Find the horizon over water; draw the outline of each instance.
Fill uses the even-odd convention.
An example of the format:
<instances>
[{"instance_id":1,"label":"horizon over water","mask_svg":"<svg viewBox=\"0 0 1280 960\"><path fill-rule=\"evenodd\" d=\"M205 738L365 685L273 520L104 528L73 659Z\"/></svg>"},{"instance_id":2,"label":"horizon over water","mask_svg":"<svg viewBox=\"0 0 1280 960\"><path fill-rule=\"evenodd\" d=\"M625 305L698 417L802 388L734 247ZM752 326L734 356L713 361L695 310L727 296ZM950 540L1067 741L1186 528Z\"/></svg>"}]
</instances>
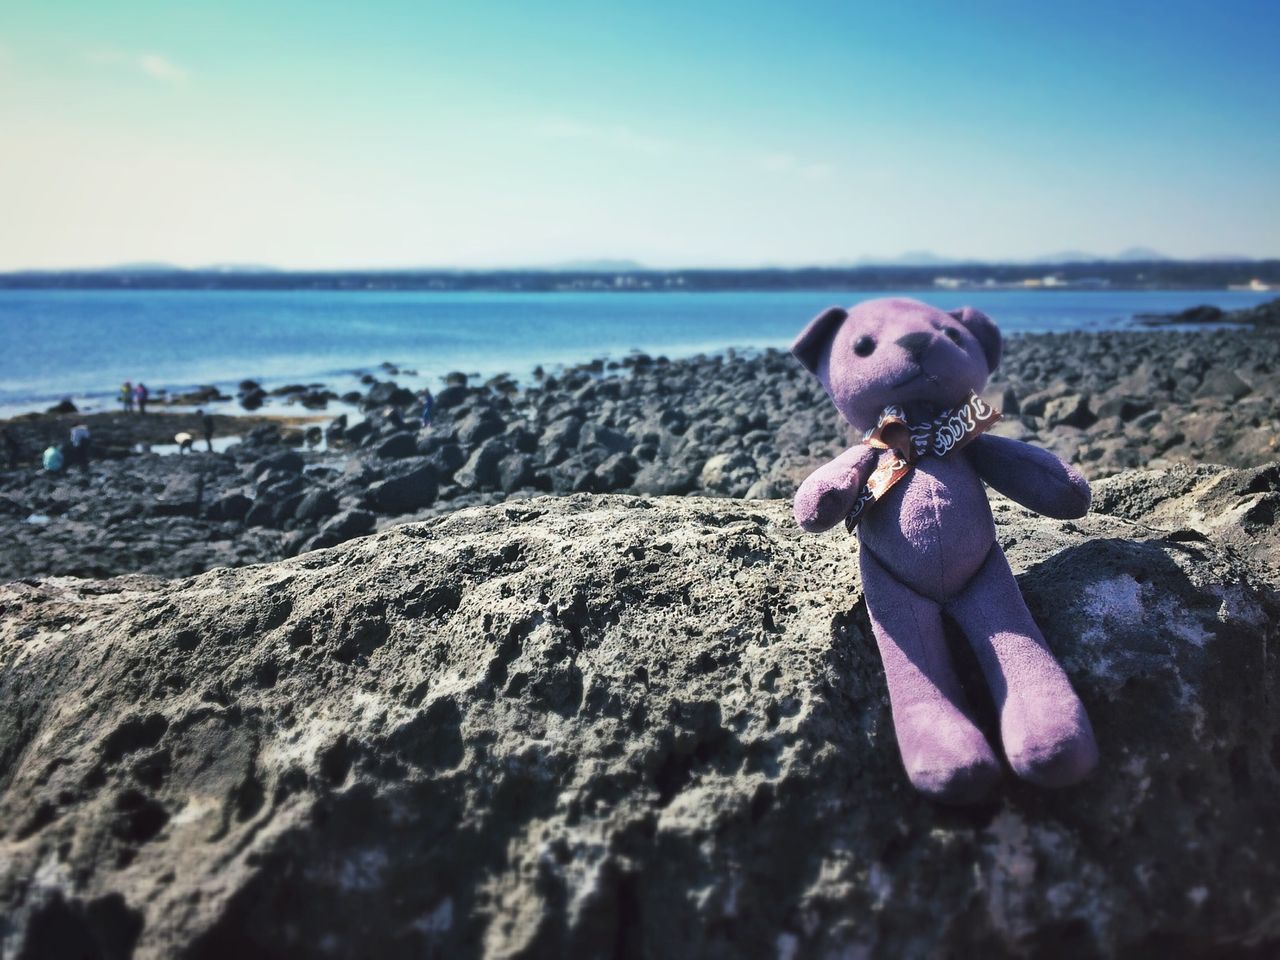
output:
<instances>
[{"instance_id":1,"label":"horizon over water","mask_svg":"<svg viewBox=\"0 0 1280 960\"><path fill-rule=\"evenodd\" d=\"M526 384L535 365L554 373L559 367L601 358L620 359L634 350L675 358L729 349L785 348L805 323L825 307L883 296L910 296L949 309L969 304L991 314L1005 334L1127 329L1136 313L1171 313L1206 302L1230 310L1264 302L1275 294L1219 290L972 290L949 291L565 292L134 291L2 290L0 305L0 418L46 408L68 396L83 410L114 410L116 391L123 380L144 381L152 391L181 391L209 383L232 395L241 379L255 379L268 388L292 382L322 382L339 393L356 386L359 371L377 374L384 360L420 374L396 378L409 386L439 388L442 375L454 370L488 376L505 371ZM213 404L217 412L238 413L238 403Z\"/></svg>"}]
</instances>

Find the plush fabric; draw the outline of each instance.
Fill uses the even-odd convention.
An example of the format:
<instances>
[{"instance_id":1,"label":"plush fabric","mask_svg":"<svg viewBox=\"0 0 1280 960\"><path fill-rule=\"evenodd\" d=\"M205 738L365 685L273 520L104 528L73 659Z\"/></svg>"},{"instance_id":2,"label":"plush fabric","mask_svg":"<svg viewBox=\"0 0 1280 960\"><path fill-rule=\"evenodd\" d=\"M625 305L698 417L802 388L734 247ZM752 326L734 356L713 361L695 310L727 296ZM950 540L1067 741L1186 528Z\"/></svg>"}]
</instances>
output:
<instances>
[{"instance_id":1,"label":"plush fabric","mask_svg":"<svg viewBox=\"0 0 1280 960\"><path fill-rule=\"evenodd\" d=\"M944 613L956 622L972 644L999 713L1003 752L1014 774L1046 787L1063 787L1080 781L1096 766L1097 750L1087 713L1029 613L997 540L983 481L1028 508L1061 520L1085 515L1091 495L1084 477L1052 454L1018 441L986 434L946 457L926 456L862 514L859 527L861 575L871 623L883 661L900 752L909 778L918 789L941 802L966 803L983 799L1001 778L1000 761L974 722L946 648L942 623ZM1001 357L1000 331L987 316L969 307L947 313L910 299L883 299L825 311L808 325L793 344L792 353L820 382L843 417L861 432L872 428L887 405L901 407L910 423L922 423L980 391ZM806 531L817 532L835 527L849 514L881 457L893 455L860 443L810 474L795 495L795 518Z\"/></svg>"}]
</instances>

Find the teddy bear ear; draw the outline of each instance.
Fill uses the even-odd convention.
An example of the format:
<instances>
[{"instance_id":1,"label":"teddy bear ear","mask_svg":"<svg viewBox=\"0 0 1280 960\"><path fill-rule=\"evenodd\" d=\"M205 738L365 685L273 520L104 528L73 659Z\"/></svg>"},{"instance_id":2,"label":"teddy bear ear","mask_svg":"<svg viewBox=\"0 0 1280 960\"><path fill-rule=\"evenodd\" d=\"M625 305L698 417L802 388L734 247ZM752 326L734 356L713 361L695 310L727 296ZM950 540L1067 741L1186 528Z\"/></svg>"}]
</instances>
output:
<instances>
[{"instance_id":1,"label":"teddy bear ear","mask_svg":"<svg viewBox=\"0 0 1280 960\"><path fill-rule=\"evenodd\" d=\"M834 306L829 308L812 320L797 337L791 345L791 352L808 371L815 374L822 358L828 351L829 345L841 323L847 318L848 312L845 308Z\"/></svg>"},{"instance_id":2,"label":"teddy bear ear","mask_svg":"<svg viewBox=\"0 0 1280 960\"><path fill-rule=\"evenodd\" d=\"M995 370L1002 356L1002 337L997 326L986 314L972 307L965 307L947 312L974 335L983 348L987 361L989 372Z\"/></svg>"}]
</instances>

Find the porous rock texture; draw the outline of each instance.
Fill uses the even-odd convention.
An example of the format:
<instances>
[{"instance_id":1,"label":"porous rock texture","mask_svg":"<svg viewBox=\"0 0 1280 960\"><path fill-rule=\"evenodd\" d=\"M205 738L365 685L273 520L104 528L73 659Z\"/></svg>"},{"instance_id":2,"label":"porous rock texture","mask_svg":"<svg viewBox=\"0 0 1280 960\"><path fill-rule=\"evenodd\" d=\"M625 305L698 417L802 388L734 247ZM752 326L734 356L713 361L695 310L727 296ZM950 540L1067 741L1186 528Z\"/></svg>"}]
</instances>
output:
<instances>
[{"instance_id":1,"label":"porous rock texture","mask_svg":"<svg viewBox=\"0 0 1280 960\"><path fill-rule=\"evenodd\" d=\"M469 509L279 562L168 581L145 577L17 582L0 588L0 906L5 957L864 957L1055 955L1265 956L1280 947L1280 687L1272 636L1278 610L1267 557L1239 552L1216 524L1276 477L1273 470L1123 474L1099 484L1098 501L1128 515L1050 522L995 497L999 535L1033 611L1089 708L1101 744L1102 766L1087 785L1053 794L1012 780L988 806L955 810L932 804L911 790L899 765L879 661L860 598L851 538L800 534L784 501L580 495Z\"/></svg>"}]
</instances>

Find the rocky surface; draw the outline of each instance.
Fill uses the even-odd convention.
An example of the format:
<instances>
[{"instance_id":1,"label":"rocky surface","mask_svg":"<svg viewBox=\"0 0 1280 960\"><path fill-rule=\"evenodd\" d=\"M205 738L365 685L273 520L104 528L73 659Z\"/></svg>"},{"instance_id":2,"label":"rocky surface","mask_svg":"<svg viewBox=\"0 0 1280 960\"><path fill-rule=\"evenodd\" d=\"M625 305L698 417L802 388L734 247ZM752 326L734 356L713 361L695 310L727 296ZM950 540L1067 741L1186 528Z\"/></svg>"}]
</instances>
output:
<instances>
[{"instance_id":1,"label":"rocky surface","mask_svg":"<svg viewBox=\"0 0 1280 960\"><path fill-rule=\"evenodd\" d=\"M554 493L687 494L761 499L789 497L808 472L852 441L820 387L788 355L772 351L757 355L701 357L672 362L635 355L613 376L602 361L519 389L506 377L475 384L457 373L437 395L432 427L419 429L416 396L392 381L370 378L356 408L333 419L323 431L312 425L303 448L269 424L256 427L226 453L184 457L134 456L53 477L27 469L0 473L0 538L12 546L0 554L0 578L66 574L102 576L136 571L176 577L224 565L277 559L336 543L407 519L423 519L467 507ZM987 394L1006 414L996 432L1048 447L1095 479L1131 468L1210 463L1252 467L1276 459L1280 418L1280 337L1273 333L1223 329L1211 332L1119 332L1013 337Z\"/></svg>"},{"instance_id":2,"label":"rocky surface","mask_svg":"<svg viewBox=\"0 0 1280 960\"><path fill-rule=\"evenodd\" d=\"M1280 676L1275 667L1275 526L1258 507L1273 502L1277 466L1259 470L1131 473L1097 484L1101 513L1070 524L1044 520L997 498L999 534L1031 607L1090 710L1103 751L1100 771L1083 787L1052 794L1010 780L991 806L961 812L932 805L910 790L898 763L881 671L860 597L851 538L800 534L785 502L579 495L473 508L268 565L218 570L177 582L134 576L97 582L63 579L0 586L0 932L6 957L434 956L795 957L922 956L1270 956L1280 949Z\"/></svg>"},{"instance_id":3,"label":"rocky surface","mask_svg":"<svg viewBox=\"0 0 1280 960\"><path fill-rule=\"evenodd\" d=\"M68 443L70 429L80 423L88 426L91 432L92 460L112 460L133 456L141 446L174 444L177 432L188 432L195 438L198 446L204 448L203 424L193 411L180 412L153 410L144 415L115 412L84 413L73 410L63 413L31 414L0 421L0 428L11 432L17 447L18 462L27 473L38 468L43 450L50 445ZM296 417L213 414L215 438L237 436L264 426L282 429L282 440L301 445L307 418ZM0 448L0 465L8 466L7 450Z\"/></svg>"}]
</instances>

